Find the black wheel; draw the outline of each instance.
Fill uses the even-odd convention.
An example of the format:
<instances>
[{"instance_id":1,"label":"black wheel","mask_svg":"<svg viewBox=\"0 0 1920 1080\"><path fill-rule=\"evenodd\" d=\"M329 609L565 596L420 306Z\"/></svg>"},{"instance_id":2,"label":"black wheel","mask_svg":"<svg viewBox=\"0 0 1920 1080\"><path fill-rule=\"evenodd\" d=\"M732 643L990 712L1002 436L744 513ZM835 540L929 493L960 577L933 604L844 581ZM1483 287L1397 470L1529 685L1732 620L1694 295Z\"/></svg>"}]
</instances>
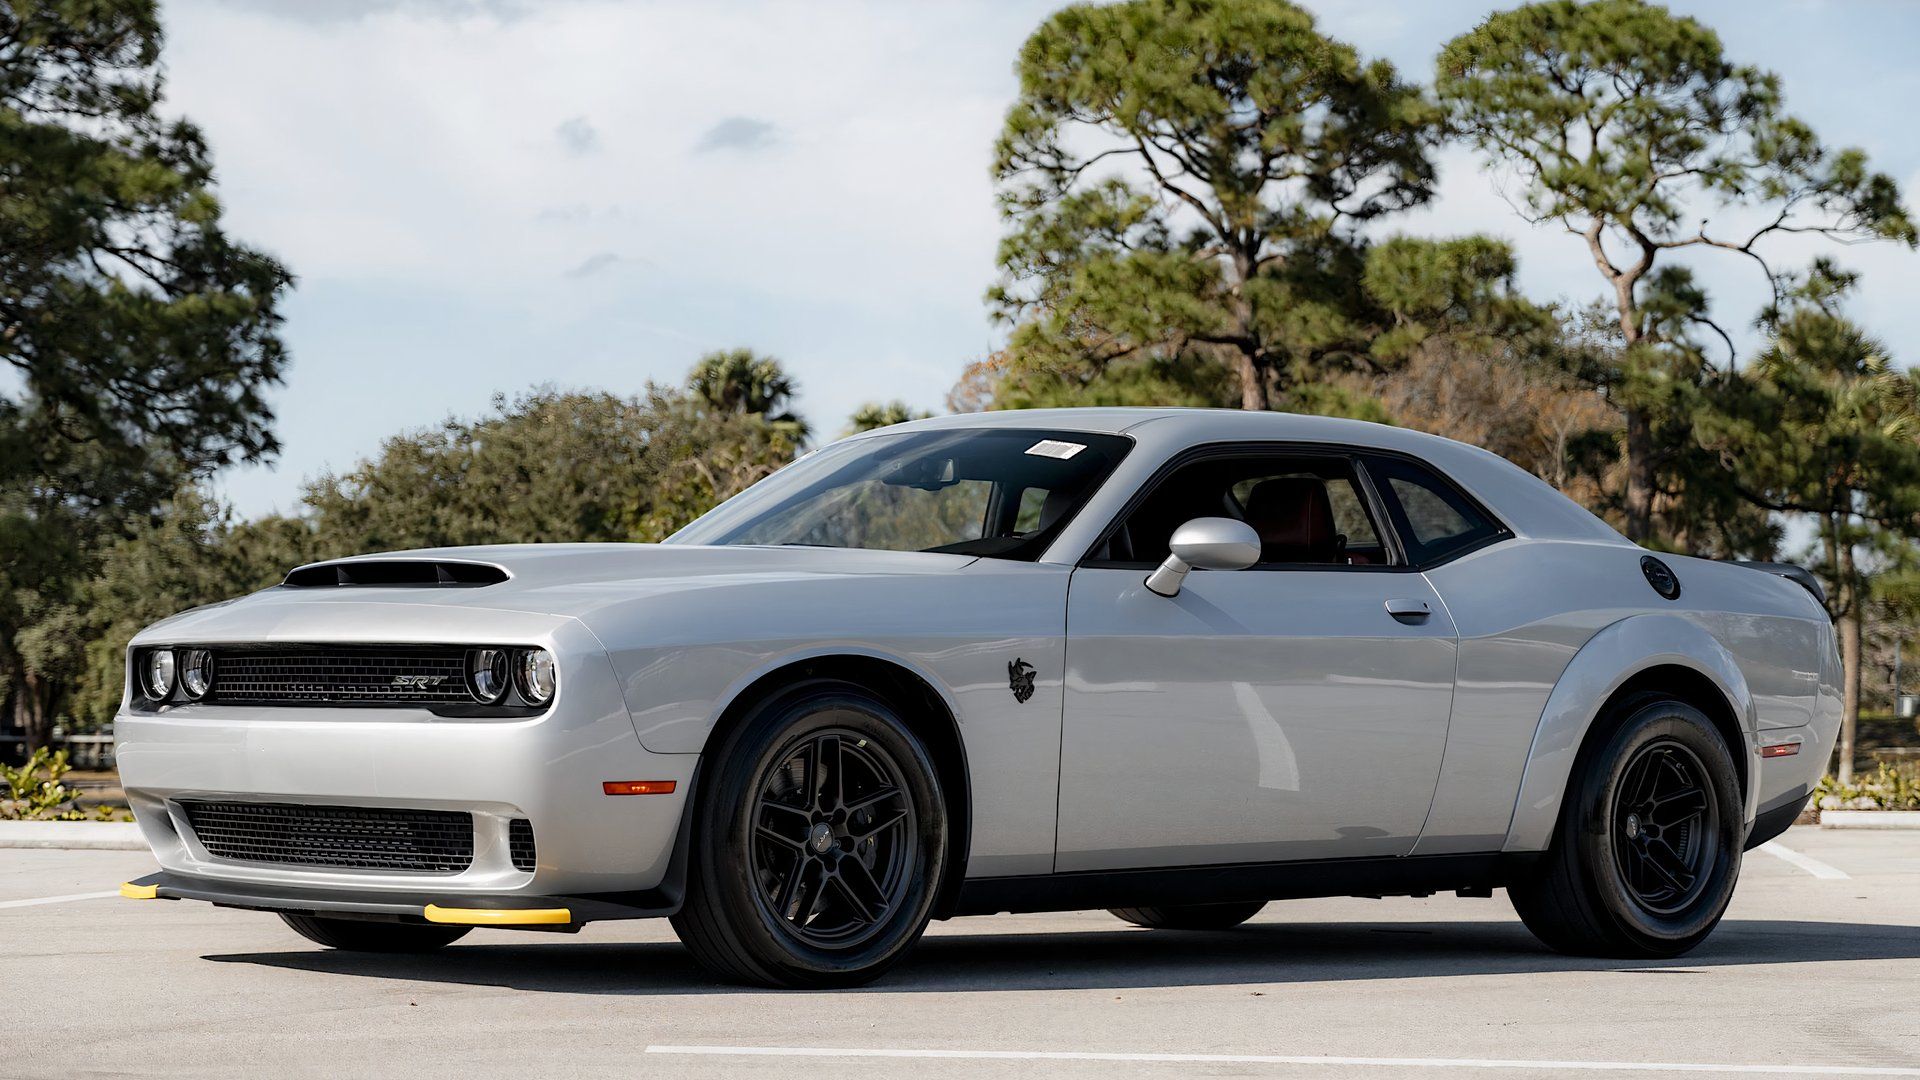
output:
<instances>
[{"instance_id":1,"label":"black wheel","mask_svg":"<svg viewBox=\"0 0 1920 1080\"><path fill-rule=\"evenodd\" d=\"M757 706L712 758L714 769L698 799L688 895L672 926L699 962L726 979L758 985L797 988L845 987L871 982L901 958L922 935L945 865L948 831L940 786L929 754L889 704L854 685L816 680L788 689Z\"/></svg>"},{"instance_id":2,"label":"black wheel","mask_svg":"<svg viewBox=\"0 0 1920 1080\"><path fill-rule=\"evenodd\" d=\"M1509 885L1509 896L1525 924L1545 944L1563 953L1620 958L1668 958L1686 953L1707 937L1723 915L1738 877L1743 841L1740 790L1730 750L1710 721L1695 708L1669 698L1640 698L1614 710L1612 732L1577 764L1552 845L1538 871Z\"/></svg>"},{"instance_id":3,"label":"black wheel","mask_svg":"<svg viewBox=\"0 0 1920 1080\"><path fill-rule=\"evenodd\" d=\"M445 946L465 936L471 928L467 927L401 923L281 913L280 917L295 931L318 944L339 950L388 953L408 953L429 952Z\"/></svg>"},{"instance_id":4,"label":"black wheel","mask_svg":"<svg viewBox=\"0 0 1920 1080\"><path fill-rule=\"evenodd\" d=\"M1177 906L1122 908L1108 909L1110 913L1126 922L1153 929L1216 931L1233 928L1252 918L1266 906L1265 900L1244 902Z\"/></svg>"}]
</instances>

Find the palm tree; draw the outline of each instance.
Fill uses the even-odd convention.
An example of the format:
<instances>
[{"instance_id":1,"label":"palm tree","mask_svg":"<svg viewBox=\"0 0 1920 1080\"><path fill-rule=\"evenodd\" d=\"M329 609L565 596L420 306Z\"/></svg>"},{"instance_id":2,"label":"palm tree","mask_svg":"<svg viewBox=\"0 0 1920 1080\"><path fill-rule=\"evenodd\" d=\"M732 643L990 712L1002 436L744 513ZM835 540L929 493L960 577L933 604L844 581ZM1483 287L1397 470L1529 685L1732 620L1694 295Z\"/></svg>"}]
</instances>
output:
<instances>
[{"instance_id":1,"label":"palm tree","mask_svg":"<svg viewBox=\"0 0 1920 1080\"><path fill-rule=\"evenodd\" d=\"M787 409L798 387L775 358L756 354L752 349L738 348L707 353L700 358L689 375L688 389L709 408L725 412L763 415L769 422L794 426L804 436L806 423Z\"/></svg>"},{"instance_id":2,"label":"palm tree","mask_svg":"<svg viewBox=\"0 0 1920 1080\"><path fill-rule=\"evenodd\" d=\"M930 417L930 413L918 411L900 400L885 402L868 402L859 406L850 418L850 433L858 433Z\"/></svg>"}]
</instances>

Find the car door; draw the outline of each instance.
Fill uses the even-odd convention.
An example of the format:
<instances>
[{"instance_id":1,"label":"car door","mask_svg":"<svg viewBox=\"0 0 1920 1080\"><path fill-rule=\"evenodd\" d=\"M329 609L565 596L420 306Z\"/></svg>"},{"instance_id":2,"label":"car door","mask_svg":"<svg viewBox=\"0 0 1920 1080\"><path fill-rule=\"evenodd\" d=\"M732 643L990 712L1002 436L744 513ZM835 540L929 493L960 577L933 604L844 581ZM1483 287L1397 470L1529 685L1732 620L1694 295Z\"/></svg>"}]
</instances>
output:
<instances>
[{"instance_id":1,"label":"car door","mask_svg":"<svg viewBox=\"0 0 1920 1080\"><path fill-rule=\"evenodd\" d=\"M1055 868L1060 872L1406 854L1418 838L1438 777L1451 706L1457 638L1444 607L1423 575L1407 567L1379 501L1354 458L1346 454L1238 447L1195 456L1163 474L1073 573L1068 595L1067 662ZM1241 571L1193 571L1175 597L1145 589L1144 576L1165 554L1173 527L1198 516L1239 516L1263 535L1262 562Z\"/></svg>"}]
</instances>

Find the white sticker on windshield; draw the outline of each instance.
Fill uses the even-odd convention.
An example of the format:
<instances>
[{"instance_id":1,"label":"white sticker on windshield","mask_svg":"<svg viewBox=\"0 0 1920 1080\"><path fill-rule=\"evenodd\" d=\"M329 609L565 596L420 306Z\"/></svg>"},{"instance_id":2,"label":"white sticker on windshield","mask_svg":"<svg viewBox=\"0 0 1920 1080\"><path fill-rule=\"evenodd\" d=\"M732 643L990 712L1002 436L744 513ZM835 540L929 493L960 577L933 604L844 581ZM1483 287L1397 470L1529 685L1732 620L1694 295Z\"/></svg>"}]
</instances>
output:
<instances>
[{"instance_id":1,"label":"white sticker on windshield","mask_svg":"<svg viewBox=\"0 0 1920 1080\"><path fill-rule=\"evenodd\" d=\"M1063 460L1070 459L1085 449L1086 445L1056 440L1041 440L1026 450L1026 454Z\"/></svg>"}]
</instances>

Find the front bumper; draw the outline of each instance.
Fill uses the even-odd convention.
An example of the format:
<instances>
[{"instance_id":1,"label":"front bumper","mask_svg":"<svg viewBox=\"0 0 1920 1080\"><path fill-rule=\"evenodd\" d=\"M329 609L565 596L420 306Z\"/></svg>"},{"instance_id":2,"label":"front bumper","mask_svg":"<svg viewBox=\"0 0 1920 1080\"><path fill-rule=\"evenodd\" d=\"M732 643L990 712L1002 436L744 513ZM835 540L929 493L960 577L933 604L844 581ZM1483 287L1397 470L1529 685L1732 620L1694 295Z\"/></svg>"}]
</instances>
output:
<instances>
[{"instance_id":1,"label":"front bumper","mask_svg":"<svg viewBox=\"0 0 1920 1080\"><path fill-rule=\"evenodd\" d=\"M520 894L466 894L426 889L400 891L258 885L163 871L123 884L121 894L131 899L198 900L225 907L299 914L458 925L573 931L587 922L668 916L678 910L680 897L676 888L667 887L616 894L557 896Z\"/></svg>"},{"instance_id":2,"label":"front bumper","mask_svg":"<svg viewBox=\"0 0 1920 1080\"><path fill-rule=\"evenodd\" d=\"M445 719L421 709L179 706L158 714L123 710L116 719L118 766L135 818L166 875L162 895L202 899L196 892L219 891L218 902L273 909L355 911L415 916L436 899L442 906L526 905L525 898L636 894L658 889L666 882L698 755L651 753L641 746L610 663L594 637L573 620L530 616L510 637L552 649L561 664L560 692L543 716L509 720ZM199 842L180 804L194 800L461 811L473 817L472 863L458 873L356 869L215 857ZM516 868L510 854L508 823L517 817L530 820L538 858L532 871ZM671 794L607 796L603 782L637 780L674 781ZM280 893L316 901L289 908ZM270 903L240 903L247 896L265 897Z\"/></svg>"}]
</instances>

